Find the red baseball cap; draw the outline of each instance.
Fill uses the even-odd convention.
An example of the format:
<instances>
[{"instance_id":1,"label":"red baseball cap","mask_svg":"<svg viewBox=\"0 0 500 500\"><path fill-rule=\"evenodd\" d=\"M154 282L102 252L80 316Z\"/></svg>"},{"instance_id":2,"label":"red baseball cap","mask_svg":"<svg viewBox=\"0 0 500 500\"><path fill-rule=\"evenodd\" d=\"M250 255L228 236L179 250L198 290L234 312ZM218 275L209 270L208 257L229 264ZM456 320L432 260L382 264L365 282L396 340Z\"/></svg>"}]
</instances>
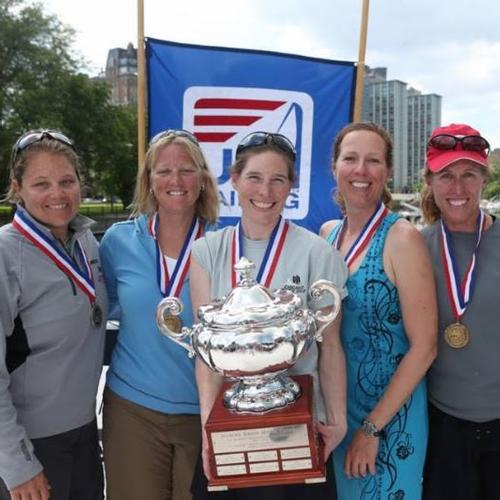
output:
<instances>
[{"instance_id":1,"label":"red baseball cap","mask_svg":"<svg viewBox=\"0 0 500 500\"><path fill-rule=\"evenodd\" d=\"M428 144L426 157L428 169L432 172L438 172L455 162L462 160L468 160L480 166L488 168L488 154L487 149L475 151L477 150L462 149L462 142L458 142L453 149L440 149ZM442 135L454 136L459 138L467 136L481 136L480 132L465 124L451 124L447 126L437 127L431 134L431 139L437 136Z\"/></svg>"}]
</instances>

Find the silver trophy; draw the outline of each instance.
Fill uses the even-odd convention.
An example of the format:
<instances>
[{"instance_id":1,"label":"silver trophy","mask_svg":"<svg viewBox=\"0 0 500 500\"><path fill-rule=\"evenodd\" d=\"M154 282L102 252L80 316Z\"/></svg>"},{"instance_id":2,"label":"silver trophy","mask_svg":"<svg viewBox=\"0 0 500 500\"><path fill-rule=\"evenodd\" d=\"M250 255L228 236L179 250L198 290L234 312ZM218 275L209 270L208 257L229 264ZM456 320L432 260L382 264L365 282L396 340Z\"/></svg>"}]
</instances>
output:
<instances>
[{"instance_id":1,"label":"silver trophy","mask_svg":"<svg viewBox=\"0 0 500 500\"><path fill-rule=\"evenodd\" d=\"M322 331L338 316L341 305L341 297L332 282L325 280L317 280L308 291L314 300L319 300L326 292L332 296L333 304L327 312L320 310L316 312L303 308L302 299L286 288L278 289L273 293L255 281L251 274L254 264L244 257L234 266L241 280L227 297L202 306L198 309L199 322L191 328L183 327L178 332L171 330L172 320L183 311L183 303L177 297L166 297L160 303L157 310L157 323L162 333L188 351L190 358L196 355L211 369L237 381L224 395L224 403L227 408L241 412L264 412L283 407L293 402L299 397L301 390L299 384L285 374L314 341L322 341Z\"/></svg>"}]
</instances>

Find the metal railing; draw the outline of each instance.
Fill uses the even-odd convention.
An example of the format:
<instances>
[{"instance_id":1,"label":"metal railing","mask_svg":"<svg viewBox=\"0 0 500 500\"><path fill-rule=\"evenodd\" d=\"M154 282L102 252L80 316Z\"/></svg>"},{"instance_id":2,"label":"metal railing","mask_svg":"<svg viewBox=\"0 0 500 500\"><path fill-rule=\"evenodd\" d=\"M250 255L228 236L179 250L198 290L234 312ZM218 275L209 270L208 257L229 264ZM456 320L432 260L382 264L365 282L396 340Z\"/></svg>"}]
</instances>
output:
<instances>
[{"instance_id":1,"label":"metal railing","mask_svg":"<svg viewBox=\"0 0 500 500\"><path fill-rule=\"evenodd\" d=\"M79 213L87 216L95 220L96 224L92 225L92 230L99 238L106 230L109 227L117 221L125 220L129 218L129 212L121 210L110 211L110 208L105 206L101 207L87 207L83 204L80 208ZM13 210L9 212L0 212L0 226L7 224L11 222L14 214Z\"/></svg>"}]
</instances>

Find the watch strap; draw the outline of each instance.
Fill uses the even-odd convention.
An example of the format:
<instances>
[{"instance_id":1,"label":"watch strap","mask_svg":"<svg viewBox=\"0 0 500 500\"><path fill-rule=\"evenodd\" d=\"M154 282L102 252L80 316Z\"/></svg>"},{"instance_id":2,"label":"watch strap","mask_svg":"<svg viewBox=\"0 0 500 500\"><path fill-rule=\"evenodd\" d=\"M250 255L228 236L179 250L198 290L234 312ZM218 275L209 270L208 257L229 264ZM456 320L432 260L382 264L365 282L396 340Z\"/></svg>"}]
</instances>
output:
<instances>
[{"instance_id":1,"label":"watch strap","mask_svg":"<svg viewBox=\"0 0 500 500\"><path fill-rule=\"evenodd\" d=\"M369 419L366 418L362 420L361 429L367 436L372 437L377 437L381 438L385 437L385 431L382 429L379 430L374 423L369 420Z\"/></svg>"}]
</instances>

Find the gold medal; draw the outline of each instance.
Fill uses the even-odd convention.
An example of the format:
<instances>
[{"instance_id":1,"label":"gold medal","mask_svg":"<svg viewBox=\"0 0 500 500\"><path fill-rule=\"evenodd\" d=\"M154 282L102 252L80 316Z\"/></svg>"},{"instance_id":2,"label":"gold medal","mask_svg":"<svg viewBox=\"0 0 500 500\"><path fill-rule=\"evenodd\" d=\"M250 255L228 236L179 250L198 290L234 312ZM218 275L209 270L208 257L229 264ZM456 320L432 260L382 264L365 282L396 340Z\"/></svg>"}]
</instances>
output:
<instances>
[{"instance_id":1,"label":"gold medal","mask_svg":"<svg viewBox=\"0 0 500 500\"><path fill-rule=\"evenodd\" d=\"M457 321L456 323L452 323L445 329L444 334L445 339L448 345L453 348L463 348L468 344L470 336L469 332L466 326Z\"/></svg>"},{"instance_id":2,"label":"gold medal","mask_svg":"<svg viewBox=\"0 0 500 500\"><path fill-rule=\"evenodd\" d=\"M179 316L175 316L171 314L169 314L164 318L164 322L168 329L176 333L180 333L182 328L182 324L181 320Z\"/></svg>"}]
</instances>

